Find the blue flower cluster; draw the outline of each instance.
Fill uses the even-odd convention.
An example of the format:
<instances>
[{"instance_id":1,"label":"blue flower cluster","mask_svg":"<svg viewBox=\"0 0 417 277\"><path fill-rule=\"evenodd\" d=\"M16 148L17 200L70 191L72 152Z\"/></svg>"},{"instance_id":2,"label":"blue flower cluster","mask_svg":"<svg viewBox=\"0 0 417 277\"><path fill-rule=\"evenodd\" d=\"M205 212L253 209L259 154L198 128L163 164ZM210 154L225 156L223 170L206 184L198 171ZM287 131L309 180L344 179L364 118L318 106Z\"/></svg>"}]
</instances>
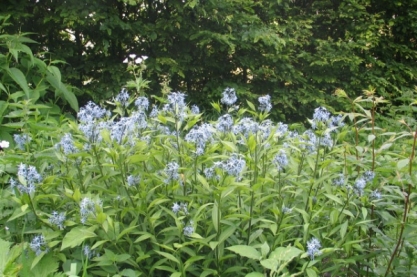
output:
<instances>
[{"instance_id":1,"label":"blue flower cluster","mask_svg":"<svg viewBox=\"0 0 417 277\"><path fill-rule=\"evenodd\" d=\"M221 102L222 103L228 106L232 106L237 100L236 92L235 89L231 88L227 88L223 91L222 95Z\"/></svg>"},{"instance_id":2,"label":"blue flower cluster","mask_svg":"<svg viewBox=\"0 0 417 277\"><path fill-rule=\"evenodd\" d=\"M61 139L61 141L55 145L56 149L57 149L61 151L66 155L71 154L78 152L78 149L75 147L72 135L70 133L66 133Z\"/></svg>"},{"instance_id":3,"label":"blue flower cluster","mask_svg":"<svg viewBox=\"0 0 417 277\"><path fill-rule=\"evenodd\" d=\"M179 168L179 167L178 163L174 162L171 162L166 165L165 170L164 170L167 176L166 180L165 178L165 183L169 183L176 180L180 181Z\"/></svg>"},{"instance_id":4,"label":"blue flower cluster","mask_svg":"<svg viewBox=\"0 0 417 277\"><path fill-rule=\"evenodd\" d=\"M35 253L38 257L43 251L48 252L49 248L48 249L45 239L46 238L42 235L38 235L34 237L30 243L30 247Z\"/></svg>"},{"instance_id":5,"label":"blue flower cluster","mask_svg":"<svg viewBox=\"0 0 417 277\"><path fill-rule=\"evenodd\" d=\"M64 228L64 222L66 219L65 213L64 212L58 213L57 211L53 211L50 218L49 217L49 222L53 225L57 226L60 230L63 230Z\"/></svg>"},{"instance_id":6,"label":"blue flower cluster","mask_svg":"<svg viewBox=\"0 0 417 277\"><path fill-rule=\"evenodd\" d=\"M272 109L271 98L269 95L265 95L258 98L258 100L260 104L258 108L260 111L264 112L268 112Z\"/></svg>"},{"instance_id":7,"label":"blue flower cluster","mask_svg":"<svg viewBox=\"0 0 417 277\"><path fill-rule=\"evenodd\" d=\"M273 159L273 163L277 166L278 170L278 171L282 171L288 164L288 159L286 153L283 149L280 149L279 153L275 155Z\"/></svg>"},{"instance_id":8,"label":"blue flower cluster","mask_svg":"<svg viewBox=\"0 0 417 277\"><path fill-rule=\"evenodd\" d=\"M21 150L25 150L26 145L32 140L31 136L28 134L14 134L13 137L16 144L17 148Z\"/></svg>"},{"instance_id":9,"label":"blue flower cluster","mask_svg":"<svg viewBox=\"0 0 417 277\"><path fill-rule=\"evenodd\" d=\"M36 187L35 185L42 182L43 177L39 174L34 166L29 166L25 164L21 163L18 168L18 172L17 174L19 178L19 180L23 182L23 184L16 180L12 178L9 181L10 187L12 190L16 188L18 189L20 193L31 194L32 194L36 191Z\"/></svg>"},{"instance_id":10,"label":"blue flower cluster","mask_svg":"<svg viewBox=\"0 0 417 277\"><path fill-rule=\"evenodd\" d=\"M127 107L129 104L129 99L130 97L128 92L124 87L119 94L115 97L115 101L119 103L124 107Z\"/></svg>"},{"instance_id":11,"label":"blue flower cluster","mask_svg":"<svg viewBox=\"0 0 417 277\"><path fill-rule=\"evenodd\" d=\"M321 250L320 252L321 246L321 245L320 241L316 238L312 238L311 240L307 242L307 252L310 257L311 260L314 260L315 256L317 256L321 255Z\"/></svg>"},{"instance_id":12,"label":"blue flower cluster","mask_svg":"<svg viewBox=\"0 0 417 277\"><path fill-rule=\"evenodd\" d=\"M89 216L91 216L95 217L97 212L96 206L101 207L102 205L103 204L99 201L94 201L90 198L86 197L84 197L81 201L79 205L80 209L81 223L84 224L86 223Z\"/></svg>"},{"instance_id":13,"label":"blue flower cluster","mask_svg":"<svg viewBox=\"0 0 417 277\"><path fill-rule=\"evenodd\" d=\"M197 127L193 127L187 135L185 136L185 140L188 142L194 143L196 146L196 155L199 156L203 154L205 150L206 143L210 141L212 139L212 135L214 132L213 127L209 124L205 123Z\"/></svg>"}]
</instances>

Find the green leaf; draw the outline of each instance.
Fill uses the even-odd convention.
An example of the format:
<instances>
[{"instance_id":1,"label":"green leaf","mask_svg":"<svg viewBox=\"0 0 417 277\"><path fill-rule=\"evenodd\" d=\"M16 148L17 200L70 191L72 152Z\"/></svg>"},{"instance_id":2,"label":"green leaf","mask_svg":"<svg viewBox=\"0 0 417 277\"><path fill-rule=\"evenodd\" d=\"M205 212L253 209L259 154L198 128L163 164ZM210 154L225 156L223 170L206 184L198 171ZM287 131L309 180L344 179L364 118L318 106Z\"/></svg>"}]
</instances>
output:
<instances>
[{"instance_id":1,"label":"green leaf","mask_svg":"<svg viewBox=\"0 0 417 277\"><path fill-rule=\"evenodd\" d=\"M397 163L397 169L399 170L403 168L409 164L409 159L401 159L403 160L399 160Z\"/></svg>"},{"instance_id":2,"label":"green leaf","mask_svg":"<svg viewBox=\"0 0 417 277\"><path fill-rule=\"evenodd\" d=\"M264 277L264 274L256 272L251 272L253 273L246 274L245 277Z\"/></svg>"},{"instance_id":3,"label":"green leaf","mask_svg":"<svg viewBox=\"0 0 417 277\"><path fill-rule=\"evenodd\" d=\"M252 111L256 111L256 109L253 103L247 100L247 103L250 108Z\"/></svg>"},{"instance_id":4,"label":"green leaf","mask_svg":"<svg viewBox=\"0 0 417 277\"><path fill-rule=\"evenodd\" d=\"M174 262L178 264L179 265L181 264L179 260L176 257L169 253L155 250L155 252Z\"/></svg>"},{"instance_id":5,"label":"green leaf","mask_svg":"<svg viewBox=\"0 0 417 277\"><path fill-rule=\"evenodd\" d=\"M227 249L240 255L241 256L246 257L251 259L260 260L262 256L261 255L254 247L246 245L234 245L236 246L232 246L225 249Z\"/></svg>"},{"instance_id":6,"label":"green leaf","mask_svg":"<svg viewBox=\"0 0 417 277\"><path fill-rule=\"evenodd\" d=\"M344 239L345 236L347 231L348 223L350 221L346 220L341 226L340 231L341 239Z\"/></svg>"},{"instance_id":7,"label":"green leaf","mask_svg":"<svg viewBox=\"0 0 417 277\"><path fill-rule=\"evenodd\" d=\"M28 204L26 204L22 206L21 207L16 209L11 217L7 220L8 222L20 217L24 215L25 215L30 212L30 209L28 209Z\"/></svg>"},{"instance_id":8,"label":"green leaf","mask_svg":"<svg viewBox=\"0 0 417 277\"><path fill-rule=\"evenodd\" d=\"M51 86L52 86L56 89L56 93L59 95L61 94L66 101L70 104L71 108L75 110L76 111L78 111L79 107L78 106L78 101L76 97L72 91L69 91L67 87L62 83L58 77L60 77L61 76L56 76L50 73L48 73L46 79Z\"/></svg>"},{"instance_id":9,"label":"green leaf","mask_svg":"<svg viewBox=\"0 0 417 277\"><path fill-rule=\"evenodd\" d=\"M290 261L301 254L302 252L304 252L297 248L292 246L287 246L289 247L279 247L274 250L270 255L269 258L276 259L280 261Z\"/></svg>"},{"instance_id":10,"label":"green leaf","mask_svg":"<svg viewBox=\"0 0 417 277\"><path fill-rule=\"evenodd\" d=\"M25 94L28 100L29 98L30 100L29 86L28 86L26 78L22 72L17 68L10 68L6 71L8 71L10 77L21 87Z\"/></svg>"},{"instance_id":11,"label":"green leaf","mask_svg":"<svg viewBox=\"0 0 417 277\"><path fill-rule=\"evenodd\" d=\"M324 194L326 197L332 200L341 205L343 205L343 201L338 197L334 195L330 194Z\"/></svg>"},{"instance_id":12,"label":"green leaf","mask_svg":"<svg viewBox=\"0 0 417 277\"><path fill-rule=\"evenodd\" d=\"M77 227L68 232L63 239L61 250L68 248L73 248L80 245L88 238L91 238L96 237L95 231L94 233L95 227L93 226L89 228L88 228L81 226L82 227Z\"/></svg>"},{"instance_id":13,"label":"green leaf","mask_svg":"<svg viewBox=\"0 0 417 277\"><path fill-rule=\"evenodd\" d=\"M214 228L216 231L216 232L220 231L218 230L219 222L218 207L218 203L216 201L213 206L212 213L212 219Z\"/></svg>"},{"instance_id":14,"label":"green leaf","mask_svg":"<svg viewBox=\"0 0 417 277\"><path fill-rule=\"evenodd\" d=\"M316 277L318 276L316 272L311 268L307 268L306 270L307 274L308 277Z\"/></svg>"}]
</instances>

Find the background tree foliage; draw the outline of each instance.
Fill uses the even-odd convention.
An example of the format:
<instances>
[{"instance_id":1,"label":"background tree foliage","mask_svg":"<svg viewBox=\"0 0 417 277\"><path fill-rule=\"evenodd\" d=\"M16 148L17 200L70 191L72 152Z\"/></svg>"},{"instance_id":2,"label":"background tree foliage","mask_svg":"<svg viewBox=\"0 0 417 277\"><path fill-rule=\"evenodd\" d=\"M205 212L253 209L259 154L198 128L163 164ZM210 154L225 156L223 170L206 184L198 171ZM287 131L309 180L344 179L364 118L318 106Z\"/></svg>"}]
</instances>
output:
<instances>
[{"instance_id":1,"label":"background tree foliage","mask_svg":"<svg viewBox=\"0 0 417 277\"><path fill-rule=\"evenodd\" d=\"M87 0L48 1L44 0L6 0L0 2L0 12L11 16L7 33L34 32L32 38L39 43L31 46L34 53L48 52L51 58L67 62L61 69L64 81L80 89L78 94L81 104L91 97L96 100L105 99L117 93L130 77L123 62L131 54L148 57L144 77L149 80L152 93L160 92L162 84L169 84L170 89L184 91L189 95L189 100L205 108L211 100L218 99L221 91L227 86L236 87L241 98L251 100L259 95L270 94L273 100L275 118L289 121L302 118L318 105L325 103L329 106L335 106L333 94L338 87L352 94L359 94L370 85L386 98L395 99L405 92L413 91L416 84L416 48L417 0L279 0L275 1L241 0Z\"/></svg>"}]
</instances>

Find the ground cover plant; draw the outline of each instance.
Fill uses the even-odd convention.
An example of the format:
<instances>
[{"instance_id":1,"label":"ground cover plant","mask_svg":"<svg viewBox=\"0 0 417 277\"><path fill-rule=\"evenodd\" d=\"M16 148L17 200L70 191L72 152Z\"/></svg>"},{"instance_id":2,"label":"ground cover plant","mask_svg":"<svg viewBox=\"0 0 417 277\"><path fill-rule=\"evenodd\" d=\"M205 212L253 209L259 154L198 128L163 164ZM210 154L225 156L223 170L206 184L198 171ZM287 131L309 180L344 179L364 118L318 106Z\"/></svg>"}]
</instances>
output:
<instances>
[{"instance_id":1,"label":"ground cover plant","mask_svg":"<svg viewBox=\"0 0 417 277\"><path fill-rule=\"evenodd\" d=\"M211 103L219 118L207 122L197 107L187 102L186 94L172 91L163 98L145 95L141 89L144 81L139 78L133 83L130 94L125 88L104 106L91 102L80 109L75 120L67 116L37 112L41 107L30 101L24 101L25 109L33 112L14 118L17 123L13 141L2 141L0 217L2 249L11 249L0 254L0 271L8 276L150 276L415 276L416 230L414 151L417 137L413 126L404 118L401 127L384 123L377 114L378 106L385 102L371 90L362 97L351 99L340 89L336 95L347 101L352 110L334 115L324 107L318 107L309 120L310 125L307 129L299 124L274 123L267 118L272 106L268 95L260 97L257 104L239 100L234 88L225 88L220 102ZM35 128L41 121L43 128Z\"/></svg>"}]
</instances>

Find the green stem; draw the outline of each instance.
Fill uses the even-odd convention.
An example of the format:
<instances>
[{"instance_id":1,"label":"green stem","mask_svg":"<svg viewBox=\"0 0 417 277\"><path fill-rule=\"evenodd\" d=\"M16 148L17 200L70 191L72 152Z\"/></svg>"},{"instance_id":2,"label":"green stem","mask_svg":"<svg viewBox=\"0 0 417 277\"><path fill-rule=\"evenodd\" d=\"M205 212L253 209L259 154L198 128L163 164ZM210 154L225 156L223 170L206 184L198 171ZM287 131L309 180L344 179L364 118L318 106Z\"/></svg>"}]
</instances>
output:
<instances>
[{"instance_id":1,"label":"green stem","mask_svg":"<svg viewBox=\"0 0 417 277\"><path fill-rule=\"evenodd\" d=\"M104 175L101 163L100 164L99 156L97 151L96 146L94 143L92 146L93 154L96 159L97 164L101 175L102 177L103 179L104 177ZM105 184L107 189L109 189L109 187L110 189L109 184L108 184L106 179L103 180Z\"/></svg>"},{"instance_id":2,"label":"green stem","mask_svg":"<svg viewBox=\"0 0 417 277\"><path fill-rule=\"evenodd\" d=\"M406 194L405 197L404 210L402 222L400 228L400 233L397 242L396 246L392 254L389 262L384 277L388 276L389 273L391 268L392 263L396 255L400 248L401 242L402 244L403 234L404 230L407 223L408 214L409 210L409 204L410 196L412 188L412 184L410 182L408 185L408 191L404 194ZM413 142L412 151L409 160L409 175L412 175L412 169L413 165L412 165L415 154L415 150L417 138L417 128L413 136Z\"/></svg>"},{"instance_id":3,"label":"green stem","mask_svg":"<svg viewBox=\"0 0 417 277\"><path fill-rule=\"evenodd\" d=\"M313 180L316 178L316 175L318 166L320 151L321 135L318 140L317 147L317 152L315 165L313 175ZM308 209L308 205L310 196L314 185L314 180L312 183L310 187L306 203L304 211L305 210L307 213Z\"/></svg>"},{"instance_id":4,"label":"green stem","mask_svg":"<svg viewBox=\"0 0 417 277\"><path fill-rule=\"evenodd\" d=\"M254 172L254 176L252 181L251 179L251 197L250 208L249 223L249 227L247 235L247 245L249 245L249 243L252 227L253 205L254 207L254 196L253 185L257 183L258 171L258 166L257 168L258 162L258 146L256 146L255 149L255 155Z\"/></svg>"}]
</instances>

